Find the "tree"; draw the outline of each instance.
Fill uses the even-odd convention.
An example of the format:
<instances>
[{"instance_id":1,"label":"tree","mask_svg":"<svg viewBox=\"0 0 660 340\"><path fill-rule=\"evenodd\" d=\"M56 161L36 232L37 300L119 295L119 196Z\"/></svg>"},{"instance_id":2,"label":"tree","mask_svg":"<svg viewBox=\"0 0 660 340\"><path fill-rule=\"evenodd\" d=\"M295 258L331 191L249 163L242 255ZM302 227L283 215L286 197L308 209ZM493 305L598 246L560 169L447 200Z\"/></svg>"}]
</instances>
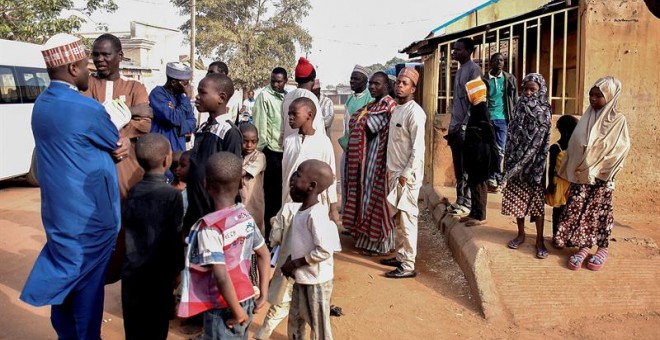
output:
<instances>
[{"instance_id":1,"label":"tree","mask_svg":"<svg viewBox=\"0 0 660 340\"><path fill-rule=\"evenodd\" d=\"M367 66L366 65L366 69L369 71L369 75L379 71L385 72L386 70L394 67L398 64L404 63L407 61L405 60L397 57L393 57L393 58L386 62L385 65L379 63Z\"/></svg>"},{"instance_id":2,"label":"tree","mask_svg":"<svg viewBox=\"0 0 660 340\"><path fill-rule=\"evenodd\" d=\"M118 8L113 0L86 0L86 6L82 9L75 9L73 0L0 0L0 38L31 42L40 44L45 42L48 38L57 33L67 32L68 33L77 31L85 21L82 17L74 16L64 18L60 17L63 10L77 10L87 16L96 11L104 11L113 12Z\"/></svg>"},{"instance_id":3,"label":"tree","mask_svg":"<svg viewBox=\"0 0 660 340\"><path fill-rule=\"evenodd\" d=\"M228 63L230 75L236 85L248 89L258 88L268 83L272 69L278 66L283 67L289 71L293 69L296 61L295 54L297 46L304 50L311 48L312 37L299 23L307 16L311 6L308 0L196 0L196 44L199 54L208 57L213 57ZM189 0L170 0L185 14L190 15ZM180 27L187 34L190 30L190 20Z\"/></svg>"}]
</instances>

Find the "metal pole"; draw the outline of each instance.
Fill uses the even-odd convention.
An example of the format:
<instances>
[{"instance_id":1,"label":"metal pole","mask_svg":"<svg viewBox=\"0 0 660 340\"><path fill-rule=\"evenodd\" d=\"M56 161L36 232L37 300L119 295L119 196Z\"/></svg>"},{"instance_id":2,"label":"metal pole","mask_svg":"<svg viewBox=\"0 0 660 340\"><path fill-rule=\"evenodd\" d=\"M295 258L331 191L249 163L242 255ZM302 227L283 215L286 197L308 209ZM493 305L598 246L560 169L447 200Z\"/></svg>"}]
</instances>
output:
<instances>
[{"instance_id":1,"label":"metal pole","mask_svg":"<svg viewBox=\"0 0 660 340\"><path fill-rule=\"evenodd\" d=\"M196 0L191 0L191 12L190 43L190 66L194 71L195 67L195 51L196 29ZM194 73L193 71L193 77Z\"/></svg>"}]
</instances>

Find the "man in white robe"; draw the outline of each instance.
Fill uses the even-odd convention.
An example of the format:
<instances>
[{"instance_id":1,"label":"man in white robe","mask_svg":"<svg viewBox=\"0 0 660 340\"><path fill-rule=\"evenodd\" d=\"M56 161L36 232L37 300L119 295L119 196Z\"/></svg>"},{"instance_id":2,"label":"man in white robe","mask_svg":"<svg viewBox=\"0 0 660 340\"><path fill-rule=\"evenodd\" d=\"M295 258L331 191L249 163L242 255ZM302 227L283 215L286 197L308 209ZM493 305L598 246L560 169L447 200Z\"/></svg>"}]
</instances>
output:
<instances>
[{"instance_id":1,"label":"man in white robe","mask_svg":"<svg viewBox=\"0 0 660 340\"><path fill-rule=\"evenodd\" d=\"M390 123L387 156L388 181L390 192L388 196L388 201L392 209L392 213L398 215L395 219L397 225L395 237L396 249L396 257L382 260L382 264L397 268L384 274L388 278L407 278L416 276L415 264L418 230L418 198L423 179L425 144L425 129L426 115L422 108L413 99L419 75L413 68L404 68L398 75L395 92L399 103L395 108Z\"/></svg>"}]
</instances>

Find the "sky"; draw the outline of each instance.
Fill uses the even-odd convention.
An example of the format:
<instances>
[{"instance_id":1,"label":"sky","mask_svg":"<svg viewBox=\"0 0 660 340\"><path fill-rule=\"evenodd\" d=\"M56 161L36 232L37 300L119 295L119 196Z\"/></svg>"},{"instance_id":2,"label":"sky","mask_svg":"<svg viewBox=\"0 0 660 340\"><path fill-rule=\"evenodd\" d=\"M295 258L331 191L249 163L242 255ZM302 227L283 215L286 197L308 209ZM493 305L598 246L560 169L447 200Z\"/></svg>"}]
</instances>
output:
<instances>
[{"instance_id":1,"label":"sky","mask_svg":"<svg viewBox=\"0 0 660 340\"><path fill-rule=\"evenodd\" d=\"M324 87L328 84L346 83L355 64L360 64L365 66L377 63L384 63L394 57L407 58L406 54L399 54L398 51L408 46L411 42L425 38L431 30L486 1L482 0L410 0L406 2L409 6L402 6L400 0L310 0L312 7L308 17L302 19L302 26L308 30L314 41L307 57L317 68L317 75ZM180 15L178 9L171 4L169 0L114 0L120 8L114 13L95 13L88 17L82 16L89 21L81 30L85 32L94 31L95 23L106 22L110 31L129 31L130 21L138 21L167 27L178 28L187 18ZM181 54L189 53L189 46L181 46ZM297 51L300 57L303 52Z\"/></svg>"}]
</instances>

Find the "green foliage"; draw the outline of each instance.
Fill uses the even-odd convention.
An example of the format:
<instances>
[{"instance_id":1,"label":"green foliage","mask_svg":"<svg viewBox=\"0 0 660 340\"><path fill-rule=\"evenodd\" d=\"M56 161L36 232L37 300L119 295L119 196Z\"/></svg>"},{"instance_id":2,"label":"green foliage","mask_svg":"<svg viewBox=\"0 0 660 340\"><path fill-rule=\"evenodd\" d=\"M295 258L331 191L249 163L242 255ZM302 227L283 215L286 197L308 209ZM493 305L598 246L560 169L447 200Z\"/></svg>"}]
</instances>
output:
<instances>
[{"instance_id":1,"label":"green foliage","mask_svg":"<svg viewBox=\"0 0 660 340\"><path fill-rule=\"evenodd\" d=\"M407 61L405 60L397 57L393 57L393 58L386 62L385 65L379 63L371 65L364 67L369 71L369 75L379 71L385 72L388 69L394 67L398 64L404 63Z\"/></svg>"},{"instance_id":2,"label":"green foliage","mask_svg":"<svg viewBox=\"0 0 660 340\"><path fill-rule=\"evenodd\" d=\"M307 51L311 46L312 39L308 32L299 24L312 8L308 0L196 0L196 47L199 54L221 60L228 64L231 77L236 85L249 89L257 88L265 85L269 82L271 70L277 66L284 67L291 74L296 62L296 46ZM170 0L181 9L182 14L190 15L190 0ZM180 28L187 34L190 30L190 20Z\"/></svg>"},{"instance_id":3,"label":"green foliage","mask_svg":"<svg viewBox=\"0 0 660 340\"><path fill-rule=\"evenodd\" d=\"M51 36L57 33L71 33L77 31L85 20L77 16L71 16L67 18L60 17L61 11L74 9L74 0L0 0L0 38L39 43L43 43ZM111 0L86 0L86 7L79 10L87 16L96 11L106 11L111 12L117 10L117 5Z\"/></svg>"}]
</instances>

